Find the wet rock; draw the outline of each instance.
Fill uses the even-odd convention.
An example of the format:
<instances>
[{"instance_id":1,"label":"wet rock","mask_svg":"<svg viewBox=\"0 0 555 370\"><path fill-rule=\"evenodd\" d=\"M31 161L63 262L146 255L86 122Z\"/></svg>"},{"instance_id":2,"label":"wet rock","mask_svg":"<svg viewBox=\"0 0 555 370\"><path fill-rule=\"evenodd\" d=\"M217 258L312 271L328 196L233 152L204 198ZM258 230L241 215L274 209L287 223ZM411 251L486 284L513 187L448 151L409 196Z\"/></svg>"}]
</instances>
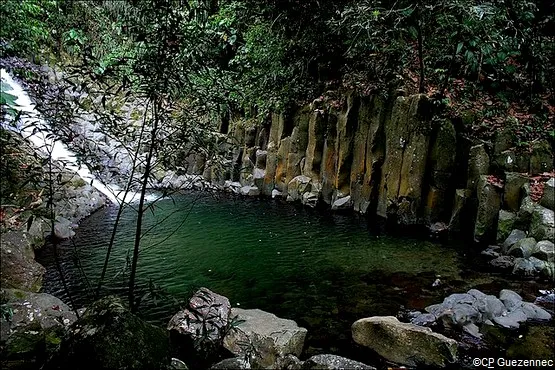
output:
<instances>
[{"instance_id":1,"label":"wet rock","mask_svg":"<svg viewBox=\"0 0 555 370\"><path fill-rule=\"evenodd\" d=\"M516 229L511 232L507 238L503 243L503 245L502 252L505 253L516 243L520 240L526 238L526 232L521 230Z\"/></svg>"},{"instance_id":2,"label":"wet rock","mask_svg":"<svg viewBox=\"0 0 555 370\"><path fill-rule=\"evenodd\" d=\"M251 364L265 368L275 368L278 358L291 354L297 356L301 354L307 331L306 329L298 326L294 321L280 318L270 313L257 309L244 310L246 309L233 308L231 314L232 316L241 321L234 329L228 333L224 339L224 347L237 356L251 356Z\"/></svg>"},{"instance_id":3,"label":"wet rock","mask_svg":"<svg viewBox=\"0 0 555 370\"><path fill-rule=\"evenodd\" d=\"M370 348L389 361L410 366L432 366L443 367L457 360L457 342L440 334L434 333L428 328L421 327L411 324L399 322L396 317L371 317L358 320L352 326L352 332L354 341L359 344Z\"/></svg>"},{"instance_id":4,"label":"wet rock","mask_svg":"<svg viewBox=\"0 0 555 370\"><path fill-rule=\"evenodd\" d=\"M183 335L192 337L194 339L204 338L216 342L220 340L224 334L224 330L229 321L229 317L231 310L231 306L229 300L223 296L213 292L206 288L200 288L192 297L189 301L189 307L179 312L173 316L169 322L167 329Z\"/></svg>"},{"instance_id":5,"label":"wet rock","mask_svg":"<svg viewBox=\"0 0 555 370\"><path fill-rule=\"evenodd\" d=\"M551 290L553 291L539 291L543 294L541 296L537 297L533 304L535 304L545 308L547 308L552 314L555 310L555 291Z\"/></svg>"},{"instance_id":6,"label":"wet rock","mask_svg":"<svg viewBox=\"0 0 555 370\"><path fill-rule=\"evenodd\" d=\"M555 236L555 218L554 211L540 206L536 206L533 211L532 216L530 228L530 235L538 240L554 240Z\"/></svg>"},{"instance_id":7,"label":"wet rock","mask_svg":"<svg viewBox=\"0 0 555 370\"><path fill-rule=\"evenodd\" d=\"M468 334L476 338L480 338L483 336L482 335L479 330L479 327L473 323L467 323L467 324L463 326L463 331Z\"/></svg>"},{"instance_id":8,"label":"wet rock","mask_svg":"<svg viewBox=\"0 0 555 370\"><path fill-rule=\"evenodd\" d=\"M535 250L537 242L534 238L525 238L518 241L509 249L507 253L515 257L521 257L526 258L530 257Z\"/></svg>"},{"instance_id":9,"label":"wet rock","mask_svg":"<svg viewBox=\"0 0 555 370\"><path fill-rule=\"evenodd\" d=\"M548 240L544 240L538 242L535 247L535 251L532 254L532 256L544 261L555 262L555 244Z\"/></svg>"},{"instance_id":10,"label":"wet rock","mask_svg":"<svg viewBox=\"0 0 555 370\"><path fill-rule=\"evenodd\" d=\"M109 296L95 302L86 310L84 315L71 326L69 335L63 339L58 353L48 363L48 369L69 368L82 368L85 363L87 368L104 369L164 369L170 365L169 346L168 336L163 330L145 322L130 312L119 298Z\"/></svg>"},{"instance_id":11,"label":"wet rock","mask_svg":"<svg viewBox=\"0 0 555 370\"><path fill-rule=\"evenodd\" d=\"M302 366L302 369L334 370L339 369L366 370L375 370L375 368L366 364L359 362L343 357L335 355L327 354L313 356L306 360Z\"/></svg>"},{"instance_id":12,"label":"wet rock","mask_svg":"<svg viewBox=\"0 0 555 370\"><path fill-rule=\"evenodd\" d=\"M276 364L276 368L280 369L293 370L300 370L303 364L304 363L295 356L291 354L289 354L278 358Z\"/></svg>"}]
</instances>

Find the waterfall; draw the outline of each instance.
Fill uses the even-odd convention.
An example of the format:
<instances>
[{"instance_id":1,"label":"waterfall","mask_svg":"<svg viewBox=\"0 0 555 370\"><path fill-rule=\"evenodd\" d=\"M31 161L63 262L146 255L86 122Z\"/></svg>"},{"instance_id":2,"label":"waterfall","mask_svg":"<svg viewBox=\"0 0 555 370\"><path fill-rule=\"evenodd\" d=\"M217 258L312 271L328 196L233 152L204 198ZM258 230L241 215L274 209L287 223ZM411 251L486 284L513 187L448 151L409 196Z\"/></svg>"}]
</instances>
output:
<instances>
[{"instance_id":1,"label":"waterfall","mask_svg":"<svg viewBox=\"0 0 555 370\"><path fill-rule=\"evenodd\" d=\"M31 142L43 153L51 156L51 160L64 162L66 168L78 174L82 179L107 197L113 204L120 204L124 202L132 202L139 199L140 194L133 192L129 192L124 200L124 191L114 184L105 184L92 173L86 165L80 164L76 154L72 151L61 141L55 137L47 123L36 109L29 96L19 84L13 80L9 73L5 70L1 68L0 73L2 87L1 91L8 93L16 97L14 110L22 112L21 116L14 129L21 134L23 138ZM148 197L154 199L154 194Z\"/></svg>"}]
</instances>

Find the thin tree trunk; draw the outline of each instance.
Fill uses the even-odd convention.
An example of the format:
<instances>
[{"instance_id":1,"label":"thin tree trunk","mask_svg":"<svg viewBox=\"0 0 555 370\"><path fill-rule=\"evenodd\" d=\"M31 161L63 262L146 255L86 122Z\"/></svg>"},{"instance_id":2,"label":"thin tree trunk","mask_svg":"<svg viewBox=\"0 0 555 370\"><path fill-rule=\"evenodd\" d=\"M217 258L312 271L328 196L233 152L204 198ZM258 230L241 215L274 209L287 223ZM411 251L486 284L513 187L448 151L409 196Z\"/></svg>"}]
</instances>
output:
<instances>
[{"instance_id":1,"label":"thin tree trunk","mask_svg":"<svg viewBox=\"0 0 555 370\"><path fill-rule=\"evenodd\" d=\"M95 295L95 299L99 299L100 292L107 270L107 268L115 240L115 237L119 224L124 207L123 201L119 207L115 222L112 231L110 240L106 254L104 263L100 278L96 290ZM146 112L143 121L143 123L139 137L139 143L137 146L133 160L133 166L130 174L128 183L126 189L124 193L124 201L127 196L130 190L131 186L134 176L136 168L136 164L140 149L140 144L143 140L143 136L146 120Z\"/></svg>"},{"instance_id":2,"label":"thin tree trunk","mask_svg":"<svg viewBox=\"0 0 555 370\"><path fill-rule=\"evenodd\" d=\"M128 296L131 312L136 312L138 306L135 301L135 283L138 260L140 250L140 246L142 231L142 224L145 211L144 207L145 199L151 168L151 163L156 144L156 137L158 128L159 118L160 98L156 96L153 108L153 126L151 131L150 146L146 160L145 169L142 182L139 203L135 235L134 247L131 267Z\"/></svg>"}]
</instances>

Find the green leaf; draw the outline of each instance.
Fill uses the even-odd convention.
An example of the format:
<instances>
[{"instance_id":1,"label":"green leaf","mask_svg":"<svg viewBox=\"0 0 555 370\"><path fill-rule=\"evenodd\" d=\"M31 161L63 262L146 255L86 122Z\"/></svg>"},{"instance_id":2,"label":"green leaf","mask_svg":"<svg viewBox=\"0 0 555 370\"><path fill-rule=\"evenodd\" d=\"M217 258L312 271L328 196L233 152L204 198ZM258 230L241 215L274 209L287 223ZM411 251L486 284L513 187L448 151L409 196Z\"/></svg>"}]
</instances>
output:
<instances>
[{"instance_id":1,"label":"green leaf","mask_svg":"<svg viewBox=\"0 0 555 370\"><path fill-rule=\"evenodd\" d=\"M459 54L462 49L464 44L462 43L464 42L461 42L457 45L456 54Z\"/></svg>"}]
</instances>

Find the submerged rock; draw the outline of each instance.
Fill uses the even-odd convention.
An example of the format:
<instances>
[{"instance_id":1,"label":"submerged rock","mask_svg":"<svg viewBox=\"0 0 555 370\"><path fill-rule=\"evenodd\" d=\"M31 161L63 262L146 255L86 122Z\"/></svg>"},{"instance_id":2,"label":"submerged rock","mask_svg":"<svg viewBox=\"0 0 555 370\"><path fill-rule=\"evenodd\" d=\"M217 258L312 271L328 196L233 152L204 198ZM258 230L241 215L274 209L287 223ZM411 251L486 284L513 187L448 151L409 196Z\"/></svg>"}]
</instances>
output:
<instances>
[{"instance_id":1,"label":"submerged rock","mask_svg":"<svg viewBox=\"0 0 555 370\"><path fill-rule=\"evenodd\" d=\"M457 360L457 341L434 332L430 329L411 324L399 322L397 318L389 316L387 317L371 317L358 320L352 326L352 332L354 341L359 344L370 348L389 361L410 366L430 366L443 367Z\"/></svg>"},{"instance_id":2,"label":"submerged rock","mask_svg":"<svg viewBox=\"0 0 555 370\"><path fill-rule=\"evenodd\" d=\"M228 333L224 339L224 347L237 356L246 356L251 360L251 364L265 368L275 368L278 358L291 354L297 356L301 355L307 331L306 329L298 326L294 321L280 318L270 313L257 309L252 309L248 310L236 308L232 308L231 314L239 323Z\"/></svg>"}]
</instances>

